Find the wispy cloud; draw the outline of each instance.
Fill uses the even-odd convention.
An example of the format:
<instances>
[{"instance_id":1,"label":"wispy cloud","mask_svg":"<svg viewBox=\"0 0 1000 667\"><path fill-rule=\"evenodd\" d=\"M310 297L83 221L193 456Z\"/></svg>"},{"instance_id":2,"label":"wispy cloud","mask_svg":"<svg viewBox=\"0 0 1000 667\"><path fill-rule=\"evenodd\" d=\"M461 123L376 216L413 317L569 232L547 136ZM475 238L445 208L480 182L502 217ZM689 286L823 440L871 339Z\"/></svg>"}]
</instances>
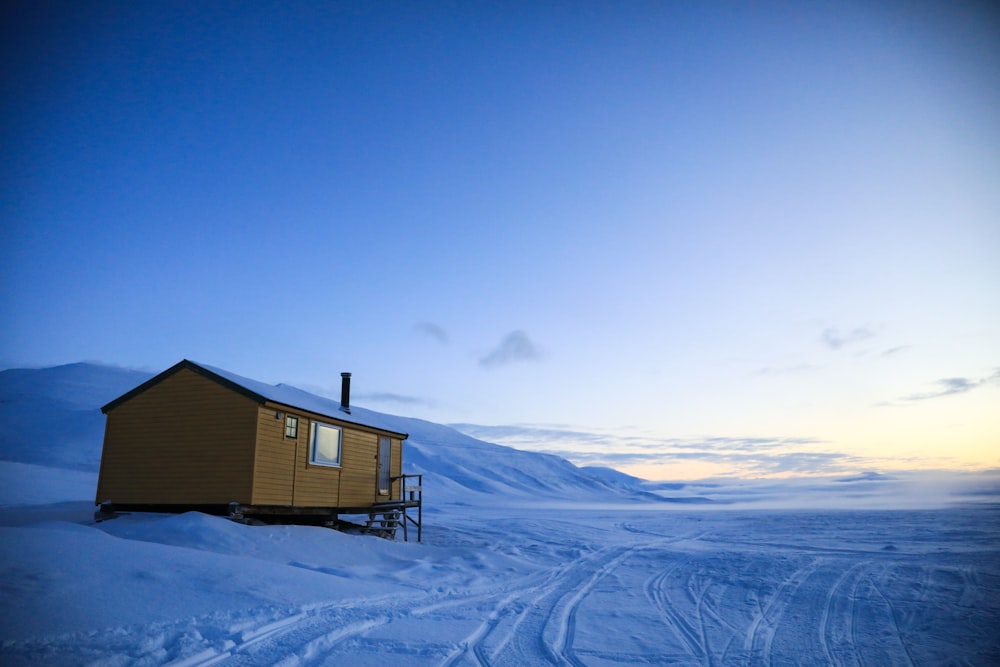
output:
<instances>
[{"instance_id":1,"label":"wispy cloud","mask_svg":"<svg viewBox=\"0 0 1000 667\"><path fill-rule=\"evenodd\" d=\"M431 406L435 403L428 399L389 392L372 392L368 393L358 393L353 396L358 401L386 404L392 404L412 406L416 405L425 406Z\"/></svg>"},{"instance_id":2,"label":"wispy cloud","mask_svg":"<svg viewBox=\"0 0 1000 667\"><path fill-rule=\"evenodd\" d=\"M446 331L438 325L427 321L421 321L414 325L413 330L421 334L428 336L443 345L449 345L450 339Z\"/></svg>"},{"instance_id":3,"label":"wispy cloud","mask_svg":"<svg viewBox=\"0 0 1000 667\"><path fill-rule=\"evenodd\" d=\"M990 384L1000 383L1000 367L992 375L977 379L962 377L943 378L934 382L938 389L930 391L913 394L900 399L908 402L921 401L966 393L983 386Z\"/></svg>"},{"instance_id":4,"label":"wispy cloud","mask_svg":"<svg viewBox=\"0 0 1000 667\"><path fill-rule=\"evenodd\" d=\"M535 444L540 442L601 445L610 443L614 437L608 434L578 430L562 425L538 425L528 424L506 425L484 425L464 423L454 423L448 425L463 433L479 439L511 445L516 444Z\"/></svg>"},{"instance_id":5,"label":"wispy cloud","mask_svg":"<svg viewBox=\"0 0 1000 667\"><path fill-rule=\"evenodd\" d=\"M479 360L480 366L487 368L507 365L512 363L538 361L542 359L543 353L536 343L531 340L523 330L517 330L511 332L504 337L498 346Z\"/></svg>"},{"instance_id":6,"label":"wispy cloud","mask_svg":"<svg viewBox=\"0 0 1000 667\"><path fill-rule=\"evenodd\" d=\"M826 450L824 441L815 438L723 437L671 438L631 435L626 432L597 432L565 426L528 424L518 425L499 425L451 424L455 429L477 438L524 449L559 455L579 465L626 466L685 464L701 462L725 466L746 476L763 476L793 473L802 474L841 474L855 472L871 462L846 453Z\"/></svg>"},{"instance_id":7,"label":"wispy cloud","mask_svg":"<svg viewBox=\"0 0 1000 667\"><path fill-rule=\"evenodd\" d=\"M847 346L852 345L873 338L875 334L872 330L866 327L859 327L851 330L843 332L836 328L828 328L822 332L820 339L829 348L835 350L839 350Z\"/></svg>"},{"instance_id":8,"label":"wispy cloud","mask_svg":"<svg viewBox=\"0 0 1000 667\"><path fill-rule=\"evenodd\" d=\"M900 345L902 346L897 346L884 350L878 355L883 358L888 358L893 357L897 355L910 349L912 347L908 345Z\"/></svg>"},{"instance_id":9,"label":"wispy cloud","mask_svg":"<svg viewBox=\"0 0 1000 667\"><path fill-rule=\"evenodd\" d=\"M790 366L776 367L762 367L751 373L751 377L778 376L793 375L816 371L819 367L815 365L802 363Z\"/></svg>"},{"instance_id":10,"label":"wispy cloud","mask_svg":"<svg viewBox=\"0 0 1000 667\"><path fill-rule=\"evenodd\" d=\"M432 399L389 392L374 391L376 392L352 392L352 402L362 404L364 408L370 403L387 405L436 407L437 403ZM333 388L309 384L301 384L297 388L338 402L341 397L341 389L339 385Z\"/></svg>"}]
</instances>

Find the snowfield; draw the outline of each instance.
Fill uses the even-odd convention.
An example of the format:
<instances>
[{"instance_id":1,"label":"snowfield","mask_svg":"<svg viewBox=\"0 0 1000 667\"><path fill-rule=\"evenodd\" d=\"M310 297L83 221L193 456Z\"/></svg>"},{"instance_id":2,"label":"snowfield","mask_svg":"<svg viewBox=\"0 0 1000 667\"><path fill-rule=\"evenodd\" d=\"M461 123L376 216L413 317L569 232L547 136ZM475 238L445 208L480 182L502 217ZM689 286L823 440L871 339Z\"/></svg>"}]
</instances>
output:
<instances>
[{"instance_id":1,"label":"snowfield","mask_svg":"<svg viewBox=\"0 0 1000 667\"><path fill-rule=\"evenodd\" d=\"M411 436L406 454L410 471L425 473L424 543L406 543L306 526L251 526L197 513L177 515L132 514L98 524L93 521L94 468L79 464L87 455L53 436L48 466L16 456L21 449L3 446L0 464L0 665L605 665L650 664L711 665L998 665L1000 660L1000 500L996 475L965 476L916 497L903 493L927 488L929 477L864 475L844 480L646 486L640 493L558 459L483 443L441 426L401 418ZM31 373L34 394L19 408L44 414L58 399ZM0 373L0 406L10 405L25 380ZM90 381L81 384L97 404L108 398ZM105 376L74 367L72 373L103 381ZM42 368L54 379L71 371ZM658 494L676 502L651 501Z\"/></svg>"},{"instance_id":2,"label":"snowfield","mask_svg":"<svg viewBox=\"0 0 1000 667\"><path fill-rule=\"evenodd\" d=\"M453 507L435 513L421 545L300 526L246 526L196 513L175 516L131 515L93 526L85 503L42 510L21 526L0 528L4 596L1 661L4 665L277 665L780 664L884 665L899 664L1000 664L1000 563L997 540L1000 512L994 507L912 511L682 511Z\"/></svg>"}]
</instances>

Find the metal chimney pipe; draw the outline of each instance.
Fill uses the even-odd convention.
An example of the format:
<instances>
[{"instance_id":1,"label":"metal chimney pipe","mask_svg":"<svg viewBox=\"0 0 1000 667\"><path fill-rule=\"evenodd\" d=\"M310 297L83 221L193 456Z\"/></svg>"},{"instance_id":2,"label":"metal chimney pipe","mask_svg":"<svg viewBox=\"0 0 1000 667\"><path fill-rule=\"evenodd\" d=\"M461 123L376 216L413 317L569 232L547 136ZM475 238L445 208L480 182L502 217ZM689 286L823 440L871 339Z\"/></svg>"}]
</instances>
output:
<instances>
[{"instance_id":1,"label":"metal chimney pipe","mask_svg":"<svg viewBox=\"0 0 1000 667\"><path fill-rule=\"evenodd\" d=\"M350 384L351 372L342 372L341 375L342 379L341 396L341 404L340 409L350 415Z\"/></svg>"}]
</instances>

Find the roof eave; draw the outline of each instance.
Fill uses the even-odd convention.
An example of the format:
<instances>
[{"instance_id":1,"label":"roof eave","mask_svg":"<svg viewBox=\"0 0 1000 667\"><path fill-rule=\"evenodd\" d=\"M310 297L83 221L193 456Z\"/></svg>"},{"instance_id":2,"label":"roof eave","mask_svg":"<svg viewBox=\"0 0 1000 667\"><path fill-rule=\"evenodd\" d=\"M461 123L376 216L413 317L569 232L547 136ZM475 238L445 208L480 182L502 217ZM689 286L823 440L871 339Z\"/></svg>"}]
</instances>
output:
<instances>
[{"instance_id":1,"label":"roof eave","mask_svg":"<svg viewBox=\"0 0 1000 667\"><path fill-rule=\"evenodd\" d=\"M185 359L101 407L101 411L105 414L115 407L154 386L183 369L187 369L222 385L229 389L252 399L259 403L266 403L266 398L256 393L189 360Z\"/></svg>"},{"instance_id":2,"label":"roof eave","mask_svg":"<svg viewBox=\"0 0 1000 667\"><path fill-rule=\"evenodd\" d=\"M398 437L402 440L408 439L408 434L361 422L345 420L334 415L316 411L292 404L286 403L272 399L266 399L266 405L278 408L316 415L323 418L332 420L344 425L364 428Z\"/></svg>"},{"instance_id":3,"label":"roof eave","mask_svg":"<svg viewBox=\"0 0 1000 667\"><path fill-rule=\"evenodd\" d=\"M288 409L316 414L342 423L347 425L360 426L399 437L402 441L408 439L408 434L398 432L360 422L340 419L336 416L310 410L304 407L278 401L255 392L242 385L186 359L176 364L101 407L102 413L107 414L110 410L134 397L183 369L188 369L233 391L249 398L262 405L268 403Z\"/></svg>"}]
</instances>

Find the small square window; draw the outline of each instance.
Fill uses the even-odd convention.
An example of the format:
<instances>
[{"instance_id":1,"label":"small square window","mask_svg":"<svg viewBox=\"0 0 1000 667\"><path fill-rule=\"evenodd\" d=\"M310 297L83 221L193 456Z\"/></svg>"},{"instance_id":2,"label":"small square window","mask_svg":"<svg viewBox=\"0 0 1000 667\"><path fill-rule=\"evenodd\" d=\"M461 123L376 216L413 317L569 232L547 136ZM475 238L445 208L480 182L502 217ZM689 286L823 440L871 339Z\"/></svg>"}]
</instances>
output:
<instances>
[{"instance_id":1,"label":"small square window","mask_svg":"<svg viewBox=\"0 0 1000 667\"><path fill-rule=\"evenodd\" d=\"M285 438L297 438L298 426L298 417L289 415L290 416L286 416L285 425Z\"/></svg>"}]
</instances>

